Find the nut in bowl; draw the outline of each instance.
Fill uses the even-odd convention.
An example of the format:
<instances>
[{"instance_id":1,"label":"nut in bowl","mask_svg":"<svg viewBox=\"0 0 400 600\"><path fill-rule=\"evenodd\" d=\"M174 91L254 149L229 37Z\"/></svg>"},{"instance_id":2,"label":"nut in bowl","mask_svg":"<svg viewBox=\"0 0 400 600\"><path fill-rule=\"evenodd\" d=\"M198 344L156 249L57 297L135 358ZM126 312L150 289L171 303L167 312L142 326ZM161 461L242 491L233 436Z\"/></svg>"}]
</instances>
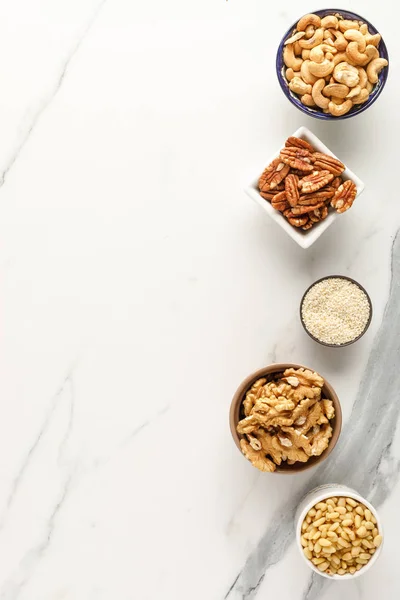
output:
<instances>
[{"instance_id":1,"label":"nut in bowl","mask_svg":"<svg viewBox=\"0 0 400 600\"><path fill-rule=\"evenodd\" d=\"M254 200L303 248L309 248L342 212L346 212L364 189L364 183L349 169L307 128L301 127L287 139L284 147L272 157L266 167L245 191Z\"/></svg>"},{"instance_id":2,"label":"nut in bowl","mask_svg":"<svg viewBox=\"0 0 400 600\"><path fill-rule=\"evenodd\" d=\"M303 112L316 118L332 120L351 117L364 111L375 102L382 91L388 76L388 54L385 44L377 30L362 17L354 13L337 9L328 9L305 15L294 24L284 36L278 49L276 65L278 79L281 87L288 99Z\"/></svg>"},{"instance_id":3,"label":"nut in bowl","mask_svg":"<svg viewBox=\"0 0 400 600\"><path fill-rule=\"evenodd\" d=\"M359 494L346 486L335 484L327 484L313 490L303 499L296 513L296 539L297 545L308 567L320 575L331 579L345 580L360 576L367 572L376 561L381 551L383 539L383 528L377 512L373 506Z\"/></svg>"},{"instance_id":4,"label":"nut in bowl","mask_svg":"<svg viewBox=\"0 0 400 600\"><path fill-rule=\"evenodd\" d=\"M265 472L290 473L300 472L318 464L328 456L336 445L341 429L341 409L338 397L330 384L314 371L296 364L276 364L257 371L243 381L232 400L230 412L230 428L235 443L244 456L258 469Z\"/></svg>"}]
</instances>

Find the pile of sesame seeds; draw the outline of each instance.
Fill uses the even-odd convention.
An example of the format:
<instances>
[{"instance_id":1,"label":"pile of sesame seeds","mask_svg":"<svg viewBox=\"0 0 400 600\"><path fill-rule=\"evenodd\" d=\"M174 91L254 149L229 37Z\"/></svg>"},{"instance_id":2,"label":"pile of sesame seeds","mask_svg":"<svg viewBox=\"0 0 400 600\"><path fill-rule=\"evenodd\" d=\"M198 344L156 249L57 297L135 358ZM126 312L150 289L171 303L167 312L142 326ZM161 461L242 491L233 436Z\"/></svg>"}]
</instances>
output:
<instances>
[{"instance_id":1,"label":"pile of sesame seeds","mask_svg":"<svg viewBox=\"0 0 400 600\"><path fill-rule=\"evenodd\" d=\"M366 294L359 286L349 280L338 277L324 279L311 287L304 297L301 308L302 319L305 327L309 333L323 343L338 345L349 343L354 340L364 332L370 316L371 308Z\"/></svg>"}]
</instances>

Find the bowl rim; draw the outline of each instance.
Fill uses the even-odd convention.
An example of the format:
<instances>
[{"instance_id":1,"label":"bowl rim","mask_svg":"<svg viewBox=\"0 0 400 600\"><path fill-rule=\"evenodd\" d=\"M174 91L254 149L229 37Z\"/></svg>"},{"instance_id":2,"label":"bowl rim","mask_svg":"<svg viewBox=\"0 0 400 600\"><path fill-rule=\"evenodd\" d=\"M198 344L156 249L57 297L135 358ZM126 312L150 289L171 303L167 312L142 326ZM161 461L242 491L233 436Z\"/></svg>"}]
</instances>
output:
<instances>
[{"instance_id":1,"label":"bowl rim","mask_svg":"<svg viewBox=\"0 0 400 600\"><path fill-rule=\"evenodd\" d=\"M313 282L305 291L300 302L299 312L301 323L306 333L316 342L326 347L339 348L345 347L353 344L365 335L371 323L373 314L373 308L371 299L368 293L360 283L351 277L343 275L327 275ZM305 298L309 291L317 284L328 279L343 279L349 281L354 284L362 290L366 296L370 307L370 311L368 320L364 329L357 337L350 341L342 344L333 344L321 341L309 332L304 322L302 314L302 309Z\"/></svg>"},{"instance_id":2,"label":"bowl rim","mask_svg":"<svg viewBox=\"0 0 400 600\"><path fill-rule=\"evenodd\" d=\"M237 433L236 428L240 407L243 401L245 394L256 380L266 375L281 372L288 368L303 368L314 372L314 370L306 366L295 363L273 363L252 373L243 380L237 389L232 399L229 412L229 422L231 434L234 442L242 456L244 456L240 447L240 440L245 436ZM324 380L324 384L323 389L327 398L333 401L335 409L335 418L331 421L333 432L328 447L321 455L312 457L305 463L297 463L283 468L277 465L275 471L270 474L283 474L288 475L305 471L318 465L328 457L334 449L340 436L342 425L342 413L340 401L337 394L331 384L321 375Z\"/></svg>"},{"instance_id":3,"label":"bowl rim","mask_svg":"<svg viewBox=\"0 0 400 600\"><path fill-rule=\"evenodd\" d=\"M348 581L365 574L374 564L380 556L383 546L385 538L381 519L378 512L374 506L360 494L354 490L340 484L326 484L321 487L321 492L307 503L299 515L295 527L296 544L304 561L315 573L330 580L341 581ZM372 557L364 567L353 574L349 573L345 575L327 574L318 570L316 566L304 555L303 548L301 544L301 527L307 513L314 505L329 498L334 496L341 497L349 497L362 503L372 512L377 521L378 531L382 538L382 542ZM314 491L318 491L318 487L316 490L311 490L310 495Z\"/></svg>"},{"instance_id":4,"label":"bowl rim","mask_svg":"<svg viewBox=\"0 0 400 600\"><path fill-rule=\"evenodd\" d=\"M275 61L277 78L280 86L284 94L287 98L298 110L311 117L326 121L336 121L351 118L360 114L372 106L381 94L386 84L389 72L390 62L387 47L382 35L379 45L387 59L389 63L383 72L375 92L371 94L367 102L360 104L356 110L351 109L351 111L340 117L336 117L318 110L315 110L302 104L299 98L293 95L288 86L285 78L282 72L281 59L285 40L289 37L302 15L293 24L286 32L279 43ZM329 8L321 9L309 12L321 16L325 16L329 14L341 13L344 17L356 20L360 20L367 24L372 33L380 33L372 23L357 13L345 9Z\"/></svg>"}]
</instances>

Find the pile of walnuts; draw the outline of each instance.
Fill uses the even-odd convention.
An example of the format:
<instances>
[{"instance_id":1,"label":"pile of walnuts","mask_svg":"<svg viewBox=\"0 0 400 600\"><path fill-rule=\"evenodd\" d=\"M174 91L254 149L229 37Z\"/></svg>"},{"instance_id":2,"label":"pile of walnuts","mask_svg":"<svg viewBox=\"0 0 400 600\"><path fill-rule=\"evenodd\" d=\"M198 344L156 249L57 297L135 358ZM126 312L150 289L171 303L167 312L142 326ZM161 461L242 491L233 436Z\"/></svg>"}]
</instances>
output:
<instances>
[{"instance_id":1,"label":"pile of walnuts","mask_svg":"<svg viewBox=\"0 0 400 600\"><path fill-rule=\"evenodd\" d=\"M281 212L292 226L305 230L309 230L317 223L325 219L328 215L328 206L333 207L340 214L351 208L357 193L356 185L351 180L343 181L341 175L345 169L345 165L335 158L320 152L316 152L312 145L302 139L294 137L289 137L286 142L278 157L266 168L260 177L258 184L261 196L271 202L272 207Z\"/></svg>"},{"instance_id":2,"label":"pile of walnuts","mask_svg":"<svg viewBox=\"0 0 400 600\"><path fill-rule=\"evenodd\" d=\"M284 372L273 375L269 379L263 378L256 381L247 393L241 407L243 418L237 423L237 432L241 435L240 446L245 457L260 471L272 472L285 460L290 466L297 462L307 462L311 457L320 455L328 446L333 431L329 422L336 415L332 401L322 397L323 378L315 372L305 369L288 368Z\"/></svg>"},{"instance_id":3,"label":"pile of walnuts","mask_svg":"<svg viewBox=\"0 0 400 600\"><path fill-rule=\"evenodd\" d=\"M308 14L300 19L290 37L284 43L283 58L286 68L285 75L291 91L300 96L301 102L306 106L321 110L336 117L343 116L355 106L366 102L378 81L379 72L388 65L387 60L380 57L379 48L381 38L379 34L372 35L368 29L368 25L362 22L343 19L339 14L326 16L322 18L314 14Z\"/></svg>"}]
</instances>

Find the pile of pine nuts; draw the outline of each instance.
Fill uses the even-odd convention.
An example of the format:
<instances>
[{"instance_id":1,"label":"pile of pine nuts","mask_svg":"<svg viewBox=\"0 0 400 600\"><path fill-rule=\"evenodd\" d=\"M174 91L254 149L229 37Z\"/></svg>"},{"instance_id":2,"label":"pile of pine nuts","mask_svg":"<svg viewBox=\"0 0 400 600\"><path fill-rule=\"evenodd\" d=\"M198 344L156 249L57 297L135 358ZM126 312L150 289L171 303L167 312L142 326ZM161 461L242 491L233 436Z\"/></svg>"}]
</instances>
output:
<instances>
[{"instance_id":1,"label":"pile of pine nuts","mask_svg":"<svg viewBox=\"0 0 400 600\"><path fill-rule=\"evenodd\" d=\"M332 497L318 503L308 511L301 528L301 542L304 554L316 567L319 571L332 575L354 574L367 564L382 542L382 536L378 530L376 518L365 505L349 497Z\"/></svg>"}]
</instances>

